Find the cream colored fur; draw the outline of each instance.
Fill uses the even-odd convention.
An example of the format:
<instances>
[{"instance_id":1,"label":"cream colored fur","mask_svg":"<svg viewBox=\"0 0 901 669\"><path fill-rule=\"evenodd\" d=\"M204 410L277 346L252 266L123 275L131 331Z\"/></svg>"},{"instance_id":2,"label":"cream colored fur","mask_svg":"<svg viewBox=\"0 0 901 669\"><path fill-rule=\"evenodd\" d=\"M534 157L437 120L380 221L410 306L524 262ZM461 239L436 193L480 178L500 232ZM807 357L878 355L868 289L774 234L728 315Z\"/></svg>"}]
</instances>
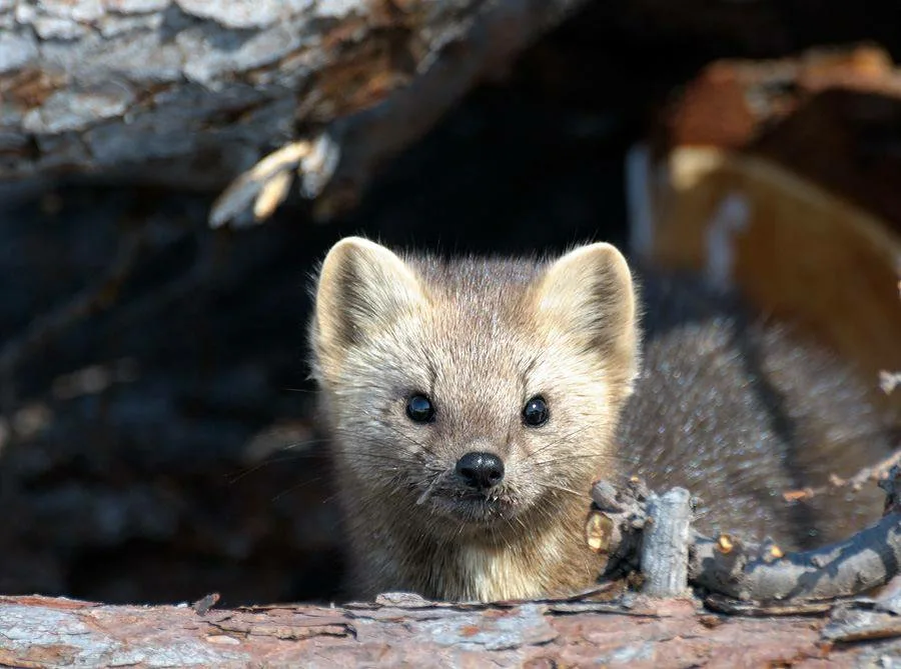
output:
<instances>
[{"instance_id":1,"label":"cream colored fur","mask_svg":"<svg viewBox=\"0 0 901 669\"><path fill-rule=\"evenodd\" d=\"M465 258L447 261L429 256L401 256L365 238L347 238L332 247L319 274L311 335L314 374L322 389L322 406L333 435L333 455L352 559L353 595L370 596L386 590L411 590L433 598L491 600L531 597L574 590L592 583L600 564L585 546L582 535L586 496L593 478L616 465L611 443L620 410L631 392L638 365L638 331L634 290L627 262L613 246L600 243L580 247L553 261ZM460 503L453 472L456 459L473 449L494 452L504 460L505 479L484 506ZM437 409L433 424L415 424L405 415L406 400L414 393L428 394ZM521 409L536 394L547 399L551 420L537 428L522 424Z\"/></svg>"}]
</instances>

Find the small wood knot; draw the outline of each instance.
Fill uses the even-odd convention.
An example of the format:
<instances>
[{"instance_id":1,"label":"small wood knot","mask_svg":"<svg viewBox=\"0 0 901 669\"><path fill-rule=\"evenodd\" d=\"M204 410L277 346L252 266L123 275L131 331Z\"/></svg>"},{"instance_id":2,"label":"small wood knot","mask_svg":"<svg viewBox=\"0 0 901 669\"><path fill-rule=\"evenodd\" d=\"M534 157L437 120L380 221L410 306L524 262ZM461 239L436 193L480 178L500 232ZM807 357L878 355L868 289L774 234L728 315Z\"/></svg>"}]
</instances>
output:
<instances>
[{"instance_id":1,"label":"small wood knot","mask_svg":"<svg viewBox=\"0 0 901 669\"><path fill-rule=\"evenodd\" d=\"M604 553L608 552L613 523L610 518L599 512L590 512L587 519L585 528L586 540L589 548L596 553Z\"/></svg>"},{"instance_id":2,"label":"small wood knot","mask_svg":"<svg viewBox=\"0 0 901 669\"><path fill-rule=\"evenodd\" d=\"M600 480L593 483L591 491L591 497L593 502L601 511L605 511L609 513L620 513L624 510L624 506L617 501L617 492L614 486L606 481Z\"/></svg>"},{"instance_id":3,"label":"small wood knot","mask_svg":"<svg viewBox=\"0 0 901 669\"><path fill-rule=\"evenodd\" d=\"M730 536L725 534L721 534L717 540L717 546L720 551L724 554L728 554L734 549L734 544Z\"/></svg>"},{"instance_id":4,"label":"small wood knot","mask_svg":"<svg viewBox=\"0 0 901 669\"><path fill-rule=\"evenodd\" d=\"M769 564L783 558L784 556L784 552L776 543L769 539L767 539L760 547L758 552L759 558L765 563Z\"/></svg>"}]
</instances>

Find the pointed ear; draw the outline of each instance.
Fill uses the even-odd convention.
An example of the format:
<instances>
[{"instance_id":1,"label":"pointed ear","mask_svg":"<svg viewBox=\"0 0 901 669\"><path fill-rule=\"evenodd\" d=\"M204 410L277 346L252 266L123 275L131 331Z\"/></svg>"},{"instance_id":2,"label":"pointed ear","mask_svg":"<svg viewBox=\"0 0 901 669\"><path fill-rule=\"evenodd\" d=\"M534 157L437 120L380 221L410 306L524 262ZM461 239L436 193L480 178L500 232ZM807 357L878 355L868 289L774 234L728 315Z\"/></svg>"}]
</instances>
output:
<instances>
[{"instance_id":1,"label":"pointed ear","mask_svg":"<svg viewBox=\"0 0 901 669\"><path fill-rule=\"evenodd\" d=\"M349 349L361 344L375 334L387 328L401 316L414 312L425 304L425 298L421 285L412 270L395 254L381 245L359 237L347 237L335 244L328 253L321 268L315 294L315 310L312 329L313 350L320 367L338 364Z\"/></svg>"},{"instance_id":2,"label":"pointed ear","mask_svg":"<svg viewBox=\"0 0 901 669\"><path fill-rule=\"evenodd\" d=\"M636 296L631 273L625 258L614 246L604 243L596 243L580 247L568 253L548 267L538 286L536 304L541 322L550 329L556 330L578 345L597 352L611 363L606 366L612 371L621 372L630 384L637 372L639 337L636 308Z\"/></svg>"}]
</instances>

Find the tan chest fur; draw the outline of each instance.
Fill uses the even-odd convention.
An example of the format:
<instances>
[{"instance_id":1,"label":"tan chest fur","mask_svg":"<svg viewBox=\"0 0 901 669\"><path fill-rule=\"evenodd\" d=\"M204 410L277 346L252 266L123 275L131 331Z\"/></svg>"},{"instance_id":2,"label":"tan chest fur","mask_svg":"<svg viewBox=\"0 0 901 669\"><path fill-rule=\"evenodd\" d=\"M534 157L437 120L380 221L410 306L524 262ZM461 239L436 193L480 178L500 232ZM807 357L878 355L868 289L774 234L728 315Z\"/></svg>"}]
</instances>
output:
<instances>
[{"instance_id":1,"label":"tan chest fur","mask_svg":"<svg viewBox=\"0 0 901 669\"><path fill-rule=\"evenodd\" d=\"M447 583L449 589L460 589L465 598L483 601L491 601L536 598L557 590L565 590L569 586L576 588L584 583L569 583L575 575L570 567L568 557L558 541L564 537L555 538L553 542L545 542L538 538L525 550L488 548L479 546L465 546L457 556L457 567L460 578L458 583ZM577 543L570 536L569 543Z\"/></svg>"},{"instance_id":2,"label":"tan chest fur","mask_svg":"<svg viewBox=\"0 0 901 669\"><path fill-rule=\"evenodd\" d=\"M541 588L533 573L535 565L526 565L520 556L512 552L475 546L464 547L459 556L459 566L463 588L471 599L483 601L532 598L541 595Z\"/></svg>"}]
</instances>

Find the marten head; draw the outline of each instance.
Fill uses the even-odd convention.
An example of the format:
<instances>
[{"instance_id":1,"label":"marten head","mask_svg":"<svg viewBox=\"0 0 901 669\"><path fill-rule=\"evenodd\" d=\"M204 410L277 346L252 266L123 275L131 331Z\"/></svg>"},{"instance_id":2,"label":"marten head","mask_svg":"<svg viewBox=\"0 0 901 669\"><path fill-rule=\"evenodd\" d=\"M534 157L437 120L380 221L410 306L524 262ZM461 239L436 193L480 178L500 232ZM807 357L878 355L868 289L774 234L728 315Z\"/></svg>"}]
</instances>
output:
<instances>
[{"instance_id":1,"label":"marten head","mask_svg":"<svg viewBox=\"0 0 901 669\"><path fill-rule=\"evenodd\" d=\"M464 259L448 261L422 256L401 257L384 247L361 238L345 238L330 249L319 274L311 334L314 374L323 389L326 413L335 435L335 453L345 500L401 516L389 520L439 538L494 542L524 523L554 522L555 512L578 497L583 505L592 478L609 472L617 461L611 441L620 410L631 390L638 365L636 303L630 271L623 256L611 245L600 243L579 247L555 261Z\"/></svg>"}]
</instances>

